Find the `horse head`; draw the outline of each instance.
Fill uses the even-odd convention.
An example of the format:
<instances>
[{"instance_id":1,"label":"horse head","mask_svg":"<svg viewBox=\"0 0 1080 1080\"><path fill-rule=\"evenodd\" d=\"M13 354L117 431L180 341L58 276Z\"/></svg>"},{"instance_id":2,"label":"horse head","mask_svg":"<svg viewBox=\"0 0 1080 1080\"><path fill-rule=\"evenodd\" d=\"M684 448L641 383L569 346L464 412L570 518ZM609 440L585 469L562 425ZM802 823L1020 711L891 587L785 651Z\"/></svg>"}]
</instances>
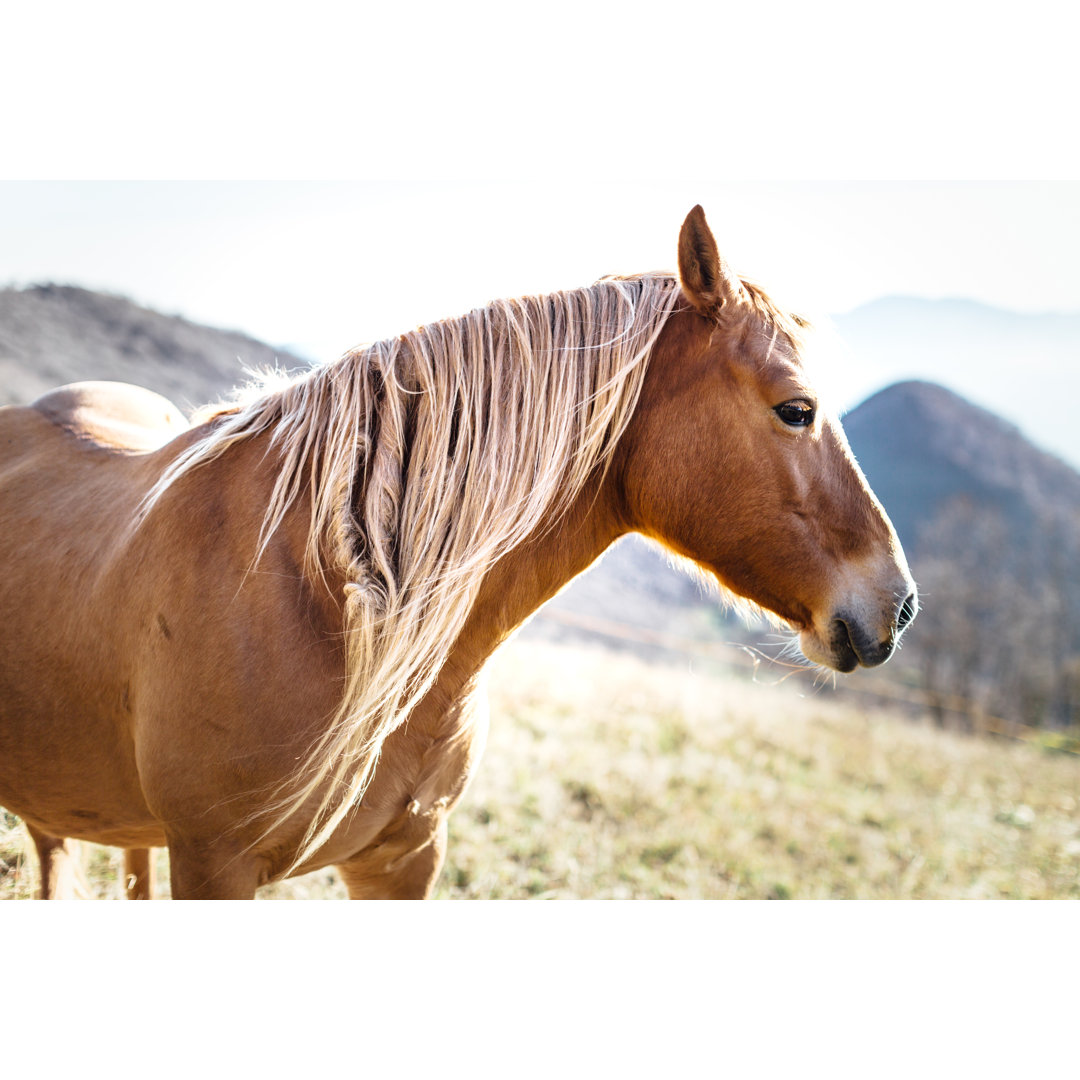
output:
<instances>
[{"instance_id":1,"label":"horse head","mask_svg":"<svg viewBox=\"0 0 1080 1080\"><path fill-rule=\"evenodd\" d=\"M829 412L803 369L807 324L779 310L760 289L735 277L723 259L699 206L685 220L679 239L679 278L685 302L667 324L653 352L620 473L625 504L631 527L652 537L711 572L723 588L781 618L799 633L799 645L808 660L844 672L886 661L917 611L916 590L894 529L854 459L837 417Z\"/></svg>"}]
</instances>

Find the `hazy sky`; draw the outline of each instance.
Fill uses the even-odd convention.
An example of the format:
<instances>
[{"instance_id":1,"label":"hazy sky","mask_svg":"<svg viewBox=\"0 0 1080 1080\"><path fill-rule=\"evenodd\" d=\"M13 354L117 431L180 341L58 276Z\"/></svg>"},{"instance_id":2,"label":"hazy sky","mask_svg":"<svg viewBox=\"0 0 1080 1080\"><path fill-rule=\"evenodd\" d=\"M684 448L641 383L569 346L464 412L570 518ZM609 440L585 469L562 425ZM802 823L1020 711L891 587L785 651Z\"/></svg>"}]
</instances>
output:
<instances>
[{"instance_id":1,"label":"hazy sky","mask_svg":"<svg viewBox=\"0 0 1080 1080\"><path fill-rule=\"evenodd\" d=\"M292 344L318 359L331 359L353 345L510 295L587 283L605 273L674 268L677 231L692 204L702 202L725 256L740 273L758 279L790 306L816 314L838 314L882 295L969 298L1019 311L1080 311L1080 186L1066 182L717 182L704 178L671 182L299 182L10 182L0 185L0 284L59 281L119 292L151 306L214 325L237 328L276 345Z\"/></svg>"}]
</instances>

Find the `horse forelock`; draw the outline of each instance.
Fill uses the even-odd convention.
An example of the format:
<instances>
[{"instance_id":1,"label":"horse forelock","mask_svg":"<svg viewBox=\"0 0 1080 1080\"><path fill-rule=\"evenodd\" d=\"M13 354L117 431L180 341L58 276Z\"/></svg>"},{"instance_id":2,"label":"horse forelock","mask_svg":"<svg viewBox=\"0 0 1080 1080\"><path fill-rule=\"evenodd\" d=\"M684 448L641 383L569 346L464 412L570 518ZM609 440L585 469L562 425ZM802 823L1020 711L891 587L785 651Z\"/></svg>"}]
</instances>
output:
<instances>
[{"instance_id":1,"label":"horse forelock","mask_svg":"<svg viewBox=\"0 0 1080 1080\"><path fill-rule=\"evenodd\" d=\"M771 327L775 327L787 336L795 347L799 346L805 334L811 328L808 320L802 316L791 312L777 303L760 284L748 279L740 279L743 292L750 310Z\"/></svg>"},{"instance_id":2,"label":"horse forelock","mask_svg":"<svg viewBox=\"0 0 1080 1080\"><path fill-rule=\"evenodd\" d=\"M296 861L317 849L361 796L371 778L382 743L431 688L463 626L486 571L506 552L564 514L596 469L605 470L638 400L650 351L679 298L678 282L669 274L603 279L590 287L504 301L367 346L260 394L258 385L231 407L217 412L202 441L189 449L159 483L154 499L174 480L244 439L267 432L280 463L262 524L256 562L304 493L311 508L305 570L314 577L332 570L344 577L346 677L340 708L299 772L269 809L269 831L327 790Z\"/></svg>"}]
</instances>

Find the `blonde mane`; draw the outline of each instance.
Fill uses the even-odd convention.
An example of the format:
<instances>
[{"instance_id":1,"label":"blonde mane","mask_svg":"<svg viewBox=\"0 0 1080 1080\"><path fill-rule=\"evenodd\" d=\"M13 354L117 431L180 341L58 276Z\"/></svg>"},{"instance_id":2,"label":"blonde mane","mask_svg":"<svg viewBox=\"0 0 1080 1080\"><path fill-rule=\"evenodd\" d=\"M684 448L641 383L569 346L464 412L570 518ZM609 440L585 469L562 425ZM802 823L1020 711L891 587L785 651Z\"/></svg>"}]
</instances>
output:
<instances>
[{"instance_id":1,"label":"blonde mane","mask_svg":"<svg viewBox=\"0 0 1080 1080\"><path fill-rule=\"evenodd\" d=\"M311 504L305 571L318 578L331 568L344 576L345 686L337 712L290 784L291 793L273 802L268 832L324 791L293 867L313 853L361 798L372 778L383 743L430 690L456 641L488 569L504 554L566 511L592 474L605 469L638 401L650 351L681 293L669 274L603 280L591 286L544 296L507 300L364 347L218 415L204 437L178 458L148 494L144 514L179 477L221 455L229 446L267 431L281 464L262 524L253 566L305 489Z\"/></svg>"}]
</instances>

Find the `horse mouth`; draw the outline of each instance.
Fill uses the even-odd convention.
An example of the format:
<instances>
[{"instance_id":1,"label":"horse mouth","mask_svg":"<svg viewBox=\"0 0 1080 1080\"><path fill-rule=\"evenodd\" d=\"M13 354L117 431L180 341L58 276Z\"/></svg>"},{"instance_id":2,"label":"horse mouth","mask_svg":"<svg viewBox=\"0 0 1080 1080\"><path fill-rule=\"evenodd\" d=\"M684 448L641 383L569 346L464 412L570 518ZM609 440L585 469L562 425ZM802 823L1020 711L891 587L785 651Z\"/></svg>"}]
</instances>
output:
<instances>
[{"instance_id":1,"label":"horse mouth","mask_svg":"<svg viewBox=\"0 0 1080 1080\"><path fill-rule=\"evenodd\" d=\"M854 670L861 662L860 655L854 644L848 623L838 618L832 623L832 631L829 642L832 654L832 666L838 671L845 674Z\"/></svg>"},{"instance_id":2,"label":"horse mouth","mask_svg":"<svg viewBox=\"0 0 1080 1080\"><path fill-rule=\"evenodd\" d=\"M811 629L804 630L800 636L800 645L805 656L811 661L846 675L859 667L875 667L885 662L894 651L895 637L891 636L881 643L855 621L840 614L829 623L825 633L819 633Z\"/></svg>"},{"instance_id":3,"label":"horse mouth","mask_svg":"<svg viewBox=\"0 0 1080 1080\"><path fill-rule=\"evenodd\" d=\"M840 614L833 622L830 642L837 670L846 673L860 665L868 668L880 665L889 659L895 649L899 633L890 633L885 640L879 640L858 623Z\"/></svg>"}]
</instances>

